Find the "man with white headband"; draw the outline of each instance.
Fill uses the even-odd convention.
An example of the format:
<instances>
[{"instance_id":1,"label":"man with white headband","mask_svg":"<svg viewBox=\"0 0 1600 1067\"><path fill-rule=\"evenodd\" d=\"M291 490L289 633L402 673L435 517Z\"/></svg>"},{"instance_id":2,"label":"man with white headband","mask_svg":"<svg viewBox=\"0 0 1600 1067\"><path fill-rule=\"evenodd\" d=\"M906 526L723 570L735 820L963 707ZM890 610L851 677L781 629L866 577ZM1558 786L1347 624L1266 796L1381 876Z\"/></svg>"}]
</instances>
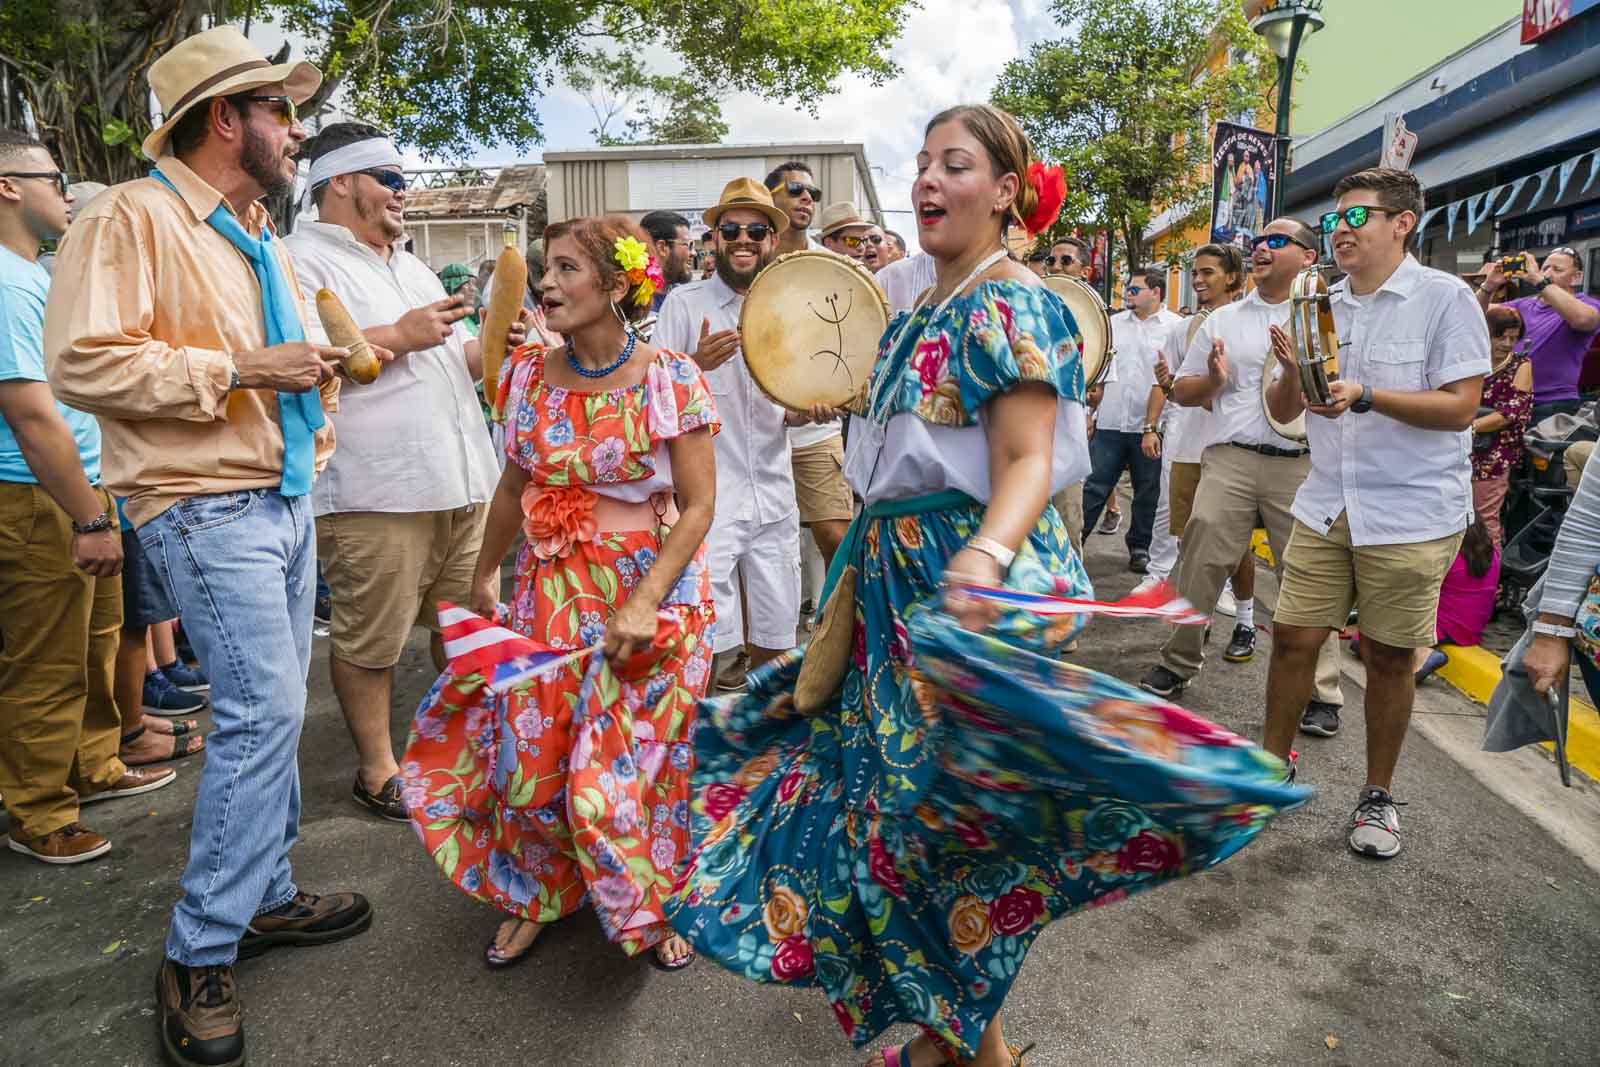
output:
<instances>
[{"instance_id":1,"label":"man with white headband","mask_svg":"<svg viewBox=\"0 0 1600 1067\"><path fill-rule=\"evenodd\" d=\"M392 676L414 624L431 629L434 665L444 668L435 604L442 599L465 604L499 467L473 386L483 366L478 342L460 322L471 310L446 292L431 268L402 248L405 181L398 149L379 129L358 122L327 125L307 147L311 164L307 200L318 209L318 221L303 221L286 241L308 304L305 316L314 340L325 338L312 302L321 287L336 293L370 342L392 350L396 357L372 384L345 383L339 411L332 416L341 447L312 490L318 556L332 595L330 675L360 760L351 791L356 802L388 820L408 822L390 730Z\"/></svg>"}]
</instances>

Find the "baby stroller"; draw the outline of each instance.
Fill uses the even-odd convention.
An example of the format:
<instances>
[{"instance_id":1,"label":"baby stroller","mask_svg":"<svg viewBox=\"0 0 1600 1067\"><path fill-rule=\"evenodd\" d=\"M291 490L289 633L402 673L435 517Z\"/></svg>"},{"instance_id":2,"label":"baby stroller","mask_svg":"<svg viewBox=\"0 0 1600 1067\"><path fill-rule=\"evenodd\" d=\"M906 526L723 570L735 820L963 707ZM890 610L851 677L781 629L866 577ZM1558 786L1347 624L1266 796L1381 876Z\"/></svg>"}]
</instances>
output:
<instances>
[{"instance_id":1,"label":"baby stroller","mask_svg":"<svg viewBox=\"0 0 1600 1067\"><path fill-rule=\"evenodd\" d=\"M1543 575L1568 506L1577 486L1568 484L1563 457L1568 448L1580 442L1600 440L1592 403L1573 415L1556 413L1531 428L1524 438L1526 450L1520 466L1513 470L1502 515L1506 538L1502 551L1497 609L1520 611L1529 590Z\"/></svg>"}]
</instances>

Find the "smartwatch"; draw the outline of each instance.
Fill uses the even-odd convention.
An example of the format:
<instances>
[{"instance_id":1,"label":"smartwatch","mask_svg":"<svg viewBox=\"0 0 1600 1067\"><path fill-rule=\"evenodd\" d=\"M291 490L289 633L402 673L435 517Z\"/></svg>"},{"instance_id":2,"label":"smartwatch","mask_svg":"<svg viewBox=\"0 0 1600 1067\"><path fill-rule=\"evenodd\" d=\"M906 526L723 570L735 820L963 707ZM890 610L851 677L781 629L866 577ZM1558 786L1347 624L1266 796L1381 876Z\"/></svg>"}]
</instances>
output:
<instances>
[{"instance_id":1,"label":"smartwatch","mask_svg":"<svg viewBox=\"0 0 1600 1067\"><path fill-rule=\"evenodd\" d=\"M1544 290L1552 284L1551 280L1547 278L1542 278L1533 284L1533 288L1536 294L1542 294Z\"/></svg>"},{"instance_id":2,"label":"smartwatch","mask_svg":"<svg viewBox=\"0 0 1600 1067\"><path fill-rule=\"evenodd\" d=\"M1351 403L1349 410L1355 413L1366 413L1372 410L1373 402L1373 388L1369 385L1364 385L1360 397Z\"/></svg>"},{"instance_id":3,"label":"smartwatch","mask_svg":"<svg viewBox=\"0 0 1600 1067\"><path fill-rule=\"evenodd\" d=\"M1577 636L1578 631L1575 627L1536 621L1529 627L1535 635L1555 637L1566 641Z\"/></svg>"}]
</instances>

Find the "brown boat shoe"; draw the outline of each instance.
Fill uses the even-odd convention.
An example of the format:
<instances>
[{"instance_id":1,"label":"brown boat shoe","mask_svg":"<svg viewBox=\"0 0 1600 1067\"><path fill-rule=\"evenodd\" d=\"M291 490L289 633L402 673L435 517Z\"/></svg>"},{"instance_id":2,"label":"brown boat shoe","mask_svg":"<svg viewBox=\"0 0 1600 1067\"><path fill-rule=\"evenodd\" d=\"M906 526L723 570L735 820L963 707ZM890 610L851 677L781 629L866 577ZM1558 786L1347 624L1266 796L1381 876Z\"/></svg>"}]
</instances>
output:
<instances>
[{"instance_id":1,"label":"brown boat shoe","mask_svg":"<svg viewBox=\"0 0 1600 1067\"><path fill-rule=\"evenodd\" d=\"M129 767L118 780L102 790L80 797L80 805L145 794L172 784L178 776L174 768L157 768Z\"/></svg>"},{"instance_id":2,"label":"brown boat shoe","mask_svg":"<svg viewBox=\"0 0 1600 1067\"><path fill-rule=\"evenodd\" d=\"M242 1008L231 965L188 967L166 958L156 974L156 994L159 1026L163 1048L169 1061L179 1067L237 1067L245 1062L245 1043L242 1022Z\"/></svg>"},{"instance_id":3,"label":"brown boat shoe","mask_svg":"<svg viewBox=\"0 0 1600 1067\"><path fill-rule=\"evenodd\" d=\"M361 894L350 892L320 895L299 891L293 898L275 910L258 915L249 923L238 947L238 960L249 959L277 946L306 946L330 943L357 935L370 927L373 913L369 902Z\"/></svg>"},{"instance_id":4,"label":"brown boat shoe","mask_svg":"<svg viewBox=\"0 0 1600 1067\"><path fill-rule=\"evenodd\" d=\"M12 850L48 864L67 865L90 861L107 853L112 847L110 840L76 821L40 837L29 837L16 831L11 832L9 846Z\"/></svg>"}]
</instances>

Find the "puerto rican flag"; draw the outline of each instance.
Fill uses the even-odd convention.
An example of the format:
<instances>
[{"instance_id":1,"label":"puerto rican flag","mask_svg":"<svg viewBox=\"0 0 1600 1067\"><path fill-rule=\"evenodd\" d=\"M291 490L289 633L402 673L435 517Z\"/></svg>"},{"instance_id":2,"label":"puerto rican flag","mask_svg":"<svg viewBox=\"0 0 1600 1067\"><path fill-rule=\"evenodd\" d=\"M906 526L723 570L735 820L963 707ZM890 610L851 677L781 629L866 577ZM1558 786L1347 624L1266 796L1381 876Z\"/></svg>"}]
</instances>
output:
<instances>
[{"instance_id":1,"label":"puerto rican flag","mask_svg":"<svg viewBox=\"0 0 1600 1067\"><path fill-rule=\"evenodd\" d=\"M492 691L500 693L533 676L551 674L594 652L596 648L569 650L558 649L530 640L502 625L451 603L440 601L437 605L444 651L452 672L458 675L481 673Z\"/></svg>"},{"instance_id":2,"label":"puerto rican flag","mask_svg":"<svg viewBox=\"0 0 1600 1067\"><path fill-rule=\"evenodd\" d=\"M1042 616L1061 616L1078 614L1136 618L1158 618L1177 625L1196 625L1210 622L1210 615L1197 611L1168 581L1162 581L1149 588L1114 602L1105 602L1047 595L981 585L960 583L960 588L969 595L988 600L1005 607L1028 611Z\"/></svg>"}]
</instances>

